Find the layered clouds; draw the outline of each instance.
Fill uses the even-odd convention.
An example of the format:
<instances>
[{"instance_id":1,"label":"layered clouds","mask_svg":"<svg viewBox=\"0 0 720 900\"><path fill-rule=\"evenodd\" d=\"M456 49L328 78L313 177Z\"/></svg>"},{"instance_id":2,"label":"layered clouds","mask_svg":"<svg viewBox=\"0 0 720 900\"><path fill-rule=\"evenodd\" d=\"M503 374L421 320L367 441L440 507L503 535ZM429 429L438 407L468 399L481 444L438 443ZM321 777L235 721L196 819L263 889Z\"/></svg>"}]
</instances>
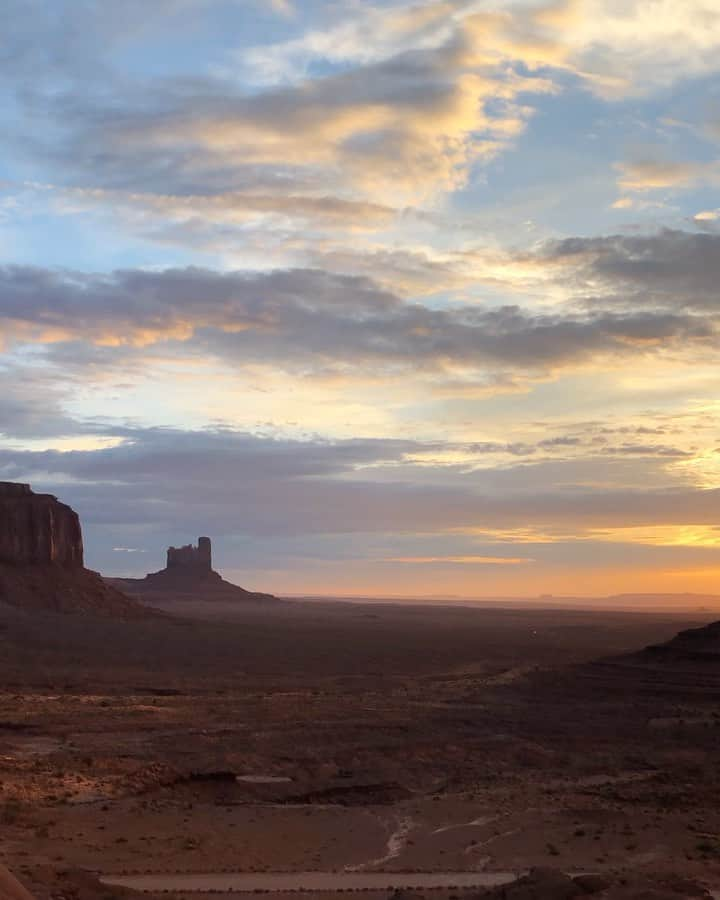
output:
<instances>
[{"instance_id":1,"label":"layered clouds","mask_svg":"<svg viewBox=\"0 0 720 900\"><path fill-rule=\"evenodd\" d=\"M167 543L205 531L215 535L224 569L268 589L465 593L650 589L667 583L707 589L720 562L713 518L720 475L715 393L718 331L717 106L720 17L709 0L506 2L443 0L362 4L308 0L256 5L210 0L123 4L111 13L93 1L52 6L37 0L36 16L10 15L0 100L9 149L0 176L0 433L0 475L55 489L77 505L87 523L91 562L111 572L142 566Z\"/></svg>"},{"instance_id":2,"label":"layered clouds","mask_svg":"<svg viewBox=\"0 0 720 900\"><path fill-rule=\"evenodd\" d=\"M601 427L579 423L572 442L543 439L520 446L390 440L298 441L216 430L192 433L158 429L126 429L119 446L67 451L3 450L0 459L4 476L56 487L84 516L90 551L107 571L122 572L160 564L164 544L205 530L216 535L219 565L259 584L270 575L282 591L320 590L413 592L417 587L416 565L429 573L421 577L426 590L450 593L474 583L473 593L486 593L488 584L516 591L540 575L549 588L569 590L574 578L593 573L606 588L618 574L636 588L639 567L666 574L672 566L706 565L716 552L720 538L716 525L717 490L700 490L679 471L668 476L665 463L690 458L693 454L630 431L621 441L597 442ZM130 559L116 548L143 550L143 556ZM614 572L597 573L613 560Z\"/></svg>"},{"instance_id":3,"label":"layered clouds","mask_svg":"<svg viewBox=\"0 0 720 900\"><path fill-rule=\"evenodd\" d=\"M197 268L151 271L125 270L100 276L13 266L0 271L0 313L6 345L45 347L80 342L115 348L161 347L168 353L210 354L240 368L250 363L266 363L291 372L301 368L309 372L335 368L362 378L369 365L392 370L482 373L495 367L516 372L552 370L565 364L591 362L596 356L657 354L690 344L715 348L715 317L698 314L697 307L713 306L713 299L697 294L712 278L711 271L682 271L680 264L693 265L704 246L690 246L686 237L677 235L676 261L665 258L667 236L658 236L655 260L649 254L655 241L641 240L644 251L638 258L622 240L577 241L552 244L545 253L562 263L583 256L578 273L567 267L578 279L605 277L610 296L575 304L538 311L516 305L488 308L472 303L431 307L388 292L368 277L342 276L318 270L277 270L269 273L217 272ZM616 292L628 284L642 296L617 299ZM704 252L713 251L716 240L706 236ZM672 279L662 277L666 268L673 268Z\"/></svg>"}]
</instances>

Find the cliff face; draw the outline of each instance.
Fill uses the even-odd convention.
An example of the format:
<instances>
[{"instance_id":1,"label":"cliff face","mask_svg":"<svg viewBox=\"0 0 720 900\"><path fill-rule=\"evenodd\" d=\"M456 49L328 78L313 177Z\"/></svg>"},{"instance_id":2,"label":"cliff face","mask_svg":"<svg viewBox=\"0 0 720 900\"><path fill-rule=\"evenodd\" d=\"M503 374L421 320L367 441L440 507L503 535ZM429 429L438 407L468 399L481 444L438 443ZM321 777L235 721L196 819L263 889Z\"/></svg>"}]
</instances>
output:
<instances>
[{"instance_id":1,"label":"cliff face","mask_svg":"<svg viewBox=\"0 0 720 900\"><path fill-rule=\"evenodd\" d=\"M48 610L62 612L131 617L149 615L145 609L113 587L105 584L99 575L84 568L81 524L76 512L50 495L32 493L29 485L0 482L0 602L35 611Z\"/></svg>"},{"instance_id":2,"label":"cliff face","mask_svg":"<svg viewBox=\"0 0 720 900\"><path fill-rule=\"evenodd\" d=\"M61 503L53 496L33 493L29 485L0 482L0 562L19 566L54 565L67 569L81 569L83 565L83 549L81 528L78 516L69 506Z\"/></svg>"}]
</instances>

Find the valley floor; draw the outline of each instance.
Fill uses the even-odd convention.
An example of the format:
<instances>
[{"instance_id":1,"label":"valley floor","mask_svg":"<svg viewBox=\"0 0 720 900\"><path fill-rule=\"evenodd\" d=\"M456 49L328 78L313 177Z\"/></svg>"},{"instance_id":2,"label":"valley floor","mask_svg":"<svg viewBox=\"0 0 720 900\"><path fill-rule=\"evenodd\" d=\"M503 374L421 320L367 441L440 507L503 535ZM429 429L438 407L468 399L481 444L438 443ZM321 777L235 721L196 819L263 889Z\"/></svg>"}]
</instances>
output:
<instances>
[{"instance_id":1,"label":"valley floor","mask_svg":"<svg viewBox=\"0 0 720 900\"><path fill-rule=\"evenodd\" d=\"M164 876L136 887L187 893L181 874L213 876L201 889L242 888L286 892L282 873L301 873L307 896L330 898L349 885L383 898L401 883L442 896L466 892L538 866L601 875L610 886L599 897L690 896L690 882L720 890L720 664L657 661L628 653L707 620L695 615L344 604L235 605L164 602L177 617L124 622L0 609L0 860L41 898L110 899L125 889L100 883L97 877ZM434 886L440 873L452 874L455 888Z\"/></svg>"}]
</instances>

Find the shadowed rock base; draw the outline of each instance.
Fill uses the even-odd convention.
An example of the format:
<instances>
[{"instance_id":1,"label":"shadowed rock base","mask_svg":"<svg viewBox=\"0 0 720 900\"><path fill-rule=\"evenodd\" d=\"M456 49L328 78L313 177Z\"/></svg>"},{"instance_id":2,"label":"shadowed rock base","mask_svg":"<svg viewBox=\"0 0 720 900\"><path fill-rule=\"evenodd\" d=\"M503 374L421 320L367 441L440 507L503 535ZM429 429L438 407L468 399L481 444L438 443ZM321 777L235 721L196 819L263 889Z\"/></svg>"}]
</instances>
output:
<instances>
[{"instance_id":1,"label":"shadowed rock base","mask_svg":"<svg viewBox=\"0 0 720 900\"><path fill-rule=\"evenodd\" d=\"M18 567L0 563L0 602L28 610L46 610L64 613L80 613L127 618L148 616L148 610L103 580L99 574L86 569L67 570L51 565L27 567Z\"/></svg>"}]
</instances>

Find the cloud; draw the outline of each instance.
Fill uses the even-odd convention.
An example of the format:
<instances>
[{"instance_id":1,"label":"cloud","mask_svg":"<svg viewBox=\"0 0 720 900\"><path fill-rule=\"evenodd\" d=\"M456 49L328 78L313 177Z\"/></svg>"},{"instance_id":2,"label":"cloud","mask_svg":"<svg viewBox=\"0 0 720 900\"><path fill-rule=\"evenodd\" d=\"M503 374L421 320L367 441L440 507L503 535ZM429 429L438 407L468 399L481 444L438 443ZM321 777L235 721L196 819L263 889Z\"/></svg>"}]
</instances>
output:
<instances>
[{"instance_id":1,"label":"cloud","mask_svg":"<svg viewBox=\"0 0 720 900\"><path fill-rule=\"evenodd\" d=\"M584 73L595 90L610 99L642 94L718 71L718 48L720 44L720 20L714 0L637 0L630 4L620 4L604 0L580 0L559 5L557 26L564 29L572 60L578 71Z\"/></svg>"},{"instance_id":2,"label":"cloud","mask_svg":"<svg viewBox=\"0 0 720 900\"><path fill-rule=\"evenodd\" d=\"M53 66L46 59L38 66L37 85L24 84L22 108L42 110L55 125L50 142L31 115L21 133L25 152L33 153L58 169L58 183L170 196L227 194L250 185L253 192L262 193L262 182L287 177L296 193L309 182L345 200L430 197L465 185L473 164L493 157L517 138L532 112L522 97L553 90L551 82L535 73L522 73L500 56L486 63L476 60L468 45L473 39L463 19L451 14L454 4L446 2L398 9L371 9L367 16L374 42L384 34L387 52L358 58L353 49L363 28L348 22L338 28L357 32L343 39L330 29L324 52L316 40L302 39L315 54L334 53L344 61L332 70L290 83L272 83L256 91L238 83L236 67L215 68L189 77L184 73L144 81L106 71L84 91L66 90L67 79L52 79ZM242 49L243 58L260 67L258 53ZM283 54L280 47L270 47L267 54L276 59ZM93 60L92 47L78 57ZM92 4L91 24L96 22L96 7ZM71 58L62 63L71 72ZM124 16L120 31L129 27Z\"/></svg>"},{"instance_id":3,"label":"cloud","mask_svg":"<svg viewBox=\"0 0 720 900\"><path fill-rule=\"evenodd\" d=\"M292 0L270 0L270 4L273 10L282 16L291 17L297 13Z\"/></svg>"},{"instance_id":4,"label":"cloud","mask_svg":"<svg viewBox=\"0 0 720 900\"><path fill-rule=\"evenodd\" d=\"M616 167L619 171L618 186L623 191L640 193L667 189L674 190L690 188L702 183L716 184L720 183L720 163L714 162L705 163L701 162L649 159L620 163Z\"/></svg>"},{"instance_id":5,"label":"cloud","mask_svg":"<svg viewBox=\"0 0 720 900\"><path fill-rule=\"evenodd\" d=\"M455 32L462 17L463 8L469 5L455 0L435 0L388 7L369 3L353 8L349 6L337 16L338 21L324 22L323 27L308 29L302 34L283 41L256 46L235 55L233 62L241 66L248 78L258 80L262 83L304 80L310 63L320 60L326 63L363 65L379 62L414 49L435 49L448 42Z\"/></svg>"},{"instance_id":6,"label":"cloud","mask_svg":"<svg viewBox=\"0 0 720 900\"><path fill-rule=\"evenodd\" d=\"M579 296L589 292L593 306L600 302L635 310L648 309L714 313L718 311L719 298L717 287L720 276L720 235L712 233L692 233L670 228L648 235L617 235L583 238L570 238L549 243L545 249L546 258L573 272Z\"/></svg>"},{"instance_id":7,"label":"cloud","mask_svg":"<svg viewBox=\"0 0 720 900\"><path fill-rule=\"evenodd\" d=\"M402 211L390 206L329 196L295 195L286 193L232 192L224 194L196 195L180 195L134 194L96 189L65 188L56 191L67 204L77 203L83 209L94 204L120 206L145 212L154 211L167 218L188 219L196 215L212 221L242 223L256 216L276 215L303 220L320 220L329 225L362 223L366 221L373 225L386 224Z\"/></svg>"},{"instance_id":8,"label":"cloud","mask_svg":"<svg viewBox=\"0 0 720 900\"><path fill-rule=\"evenodd\" d=\"M315 270L221 273L197 268L161 271L125 270L107 276L19 267L0 269L0 318L6 343L50 347L50 359L61 360L65 345L71 349L67 361L84 358L76 343L87 341L89 357L99 365L127 352L140 361L143 353L161 346L169 355L215 357L237 366L259 363L289 372L308 371L366 372L368 366L405 372L432 370L445 376L476 373L503 366L511 370L552 371L553 367L587 362L597 357L636 355L691 344L710 345L716 336L711 322L690 312L627 310L536 314L511 306L485 310L474 305L435 308L404 300L366 278L343 276ZM549 249L555 260L575 262L580 255L590 266L618 279L626 263L626 279L662 279L645 256L640 274L622 255L625 242L609 239L605 244L561 242ZM674 279L682 278L680 266L674 267Z\"/></svg>"},{"instance_id":9,"label":"cloud","mask_svg":"<svg viewBox=\"0 0 720 900\"><path fill-rule=\"evenodd\" d=\"M448 556L442 557L431 556L427 557L392 557L382 560L383 562L398 563L413 565L425 565L429 564L436 565L496 565L500 566L509 565L525 565L535 562L533 558L521 557L499 557L477 556Z\"/></svg>"},{"instance_id":10,"label":"cloud","mask_svg":"<svg viewBox=\"0 0 720 900\"><path fill-rule=\"evenodd\" d=\"M181 185L203 177L203 167L225 172L225 182L232 183L249 169L279 167L301 179L321 168L325 185L360 190L364 196L415 196L461 187L473 162L492 157L519 134L529 111L518 102L520 94L549 91L549 82L508 72L487 77L463 66L453 43L434 51L411 51L382 62L284 87L275 87L254 95L240 92L229 83L208 79L163 85L124 102L124 111L108 116L104 108L82 109L65 102L65 121L78 130L66 152L75 155L75 163L86 164L102 184L113 180L113 170L127 175L143 162L152 174L162 160ZM88 160L86 147L93 147L93 158Z\"/></svg>"},{"instance_id":11,"label":"cloud","mask_svg":"<svg viewBox=\"0 0 720 900\"><path fill-rule=\"evenodd\" d=\"M7 137L23 158L34 158L55 169L57 185L129 192L157 207L160 197L173 198L174 208L195 199L200 217L208 206L253 204L236 194L257 193L256 205L280 203L270 185L287 187L286 207L302 216L325 205L368 201L385 205L428 202L466 185L476 166L515 144L532 114L536 95L556 91L573 78L610 98L643 92L718 70L720 32L713 0L640 0L624 9L606 0L581 0L544 4L514 3L499 11L473 0L432 0L428 2L337 5L323 23L282 41L228 50L228 65L217 59L190 74L182 64L185 39L193 29L202 32L219 16L233 22L238 9L224 0L161 0L150 7L133 0L108 13L103 4L87 0L80 4L58 0L52 21L42 14L45 3L33 1L37 16L12 0L5 44L13 48L0 63L20 117ZM633 191L695 177L690 163L631 162L622 176ZM164 77L138 74L126 49L142 50L171 21L169 71ZM243 83L241 75L260 73L263 84ZM289 12L293 6L281 0L275 10ZM98 52L107 46L124 51L113 54Z\"/></svg>"},{"instance_id":12,"label":"cloud","mask_svg":"<svg viewBox=\"0 0 720 900\"><path fill-rule=\"evenodd\" d=\"M622 444L624 445L606 446L602 448L602 452L608 454L624 456L629 455L637 455L645 457L663 457L686 458L693 458L692 452L675 447L653 444Z\"/></svg>"},{"instance_id":13,"label":"cloud","mask_svg":"<svg viewBox=\"0 0 720 900\"><path fill-rule=\"evenodd\" d=\"M87 426L81 425L65 411L64 406L73 391L67 380L58 379L57 374L42 369L4 363L0 369L0 437L29 438L87 433L92 430Z\"/></svg>"},{"instance_id":14,"label":"cloud","mask_svg":"<svg viewBox=\"0 0 720 900\"><path fill-rule=\"evenodd\" d=\"M309 244L402 225L408 207L440 207L444 197L477 182L480 168L517 144L541 97L579 83L611 100L717 70L719 35L710 0L641 0L624 9L606 0L548 3L514 2L492 10L478 0L441 0L371 4L313 5L268 32L291 37L258 45L260 34L250 29L237 40L209 48L203 42L215 21L236 22L243 6L221 0L161 0L150 9L133 0L108 14L99 2L58 0L51 24L36 1L34 18L13 1L8 19L10 53L0 65L14 115L6 138L22 172L36 166L55 188L55 209L69 213L96 210L142 239L222 255L224 261L284 257L283 264L308 264ZM622 164L620 179L626 191L636 193L692 185L717 176L715 165L649 159ZM163 77L142 62L167 22ZM195 29L202 60L187 66L187 39Z\"/></svg>"},{"instance_id":15,"label":"cloud","mask_svg":"<svg viewBox=\"0 0 720 900\"><path fill-rule=\"evenodd\" d=\"M44 0L4 0L3 13L5 20L3 48L0 52L0 69L5 75L0 90L10 91L15 87L26 101L38 92L63 90L71 84L81 85L85 91L97 89L98 84L94 79L113 76L108 57L125 46L141 44L147 38L172 33L177 39L193 28L190 19L206 13L216 0L155 0L151 5L139 0L129 0L110 6L100 0L56 0L50 5Z\"/></svg>"},{"instance_id":16,"label":"cloud","mask_svg":"<svg viewBox=\"0 0 720 900\"><path fill-rule=\"evenodd\" d=\"M720 44L720 27L713 0L639 0L622 6L607 0L563 0L541 4L522 2L491 6L471 0L434 0L381 6L375 4L351 5L341 21L324 27L311 29L299 37L253 49L238 61L246 63L249 74L258 73L264 81L303 78L312 61L363 65L384 60L411 49L434 49L453 39L464 46L467 58L484 65L519 61L528 68L553 68L579 78L588 88L609 99L642 94L718 70L717 51Z\"/></svg>"},{"instance_id":17,"label":"cloud","mask_svg":"<svg viewBox=\"0 0 720 900\"><path fill-rule=\"evenodd\" d=\"M0 478L32 481L37 488L57 493L81 512L92 566L116 567L119 547L160 554L167 544L207 532L217 539L219 558L238 560L259 553L281 569L288 563L277 555L297 541L315 558L336 558L353 553L373 560L392 559L410 564L519 566L539 557L539 546L581 541L622 542L623 535L608 532L625 528L626 542L643 544L682 539L681 526L693 526L692 534L701 535L716 524L718 490L699 490L675 479L660 480L648 460L627 459L626 484L609 480L614 464L586 455L574 470L561 461L541 461L478 470L467 466L419 465L407 460L417 453L442 451L442 444L392 440L294 441L228 431L193 432L165 429L127 429L122 444L92 450L63 452L0 449ZM517 552L517 543L537 545L531 555ZM572 479L584 470L586 479Z\"/></svg>"}]
</instances>

